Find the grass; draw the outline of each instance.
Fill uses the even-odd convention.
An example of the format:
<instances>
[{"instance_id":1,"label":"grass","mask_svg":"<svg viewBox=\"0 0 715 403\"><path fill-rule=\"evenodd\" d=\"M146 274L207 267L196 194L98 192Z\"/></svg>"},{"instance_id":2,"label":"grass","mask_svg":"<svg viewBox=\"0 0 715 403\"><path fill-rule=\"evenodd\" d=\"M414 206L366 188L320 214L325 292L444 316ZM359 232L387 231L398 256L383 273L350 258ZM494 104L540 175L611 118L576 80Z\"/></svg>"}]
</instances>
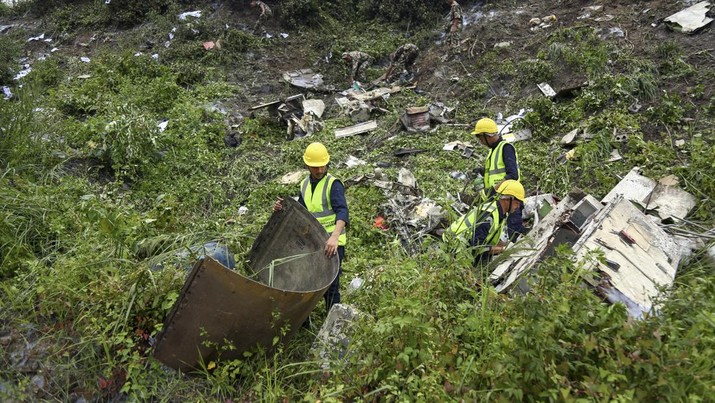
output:
<instances>
[{"instance_id":1,"label":"grass","mask_svg":"<svg viewBox=\"0 0 715 403\"><path fill-rule=\"evenodd\" d=\"M171 47L157 50L159 60L133 53L146 38L163 43L175 23L176 3L163 15L148 13L150 20L84 64L59 55L35 66L13 99L0 101L0 291L3 350L0 356L3 399L26 400L199 400L562 400L708 400L715 384L712 370L715 300L713 263L701 253L683 264L673 288L663 291L661 313L636 322L627 319L624 307L607 305L581 284L585 272L566 249L542 264L540 274L529 280L532 291L525 295L498 294L487 284L485 271L474 271L469 249L424 235L406 246L398 233L372 227L376 215L385 213L390 194L363 182L346 187L351 219L342 288L356 275L366 280L362 288L344 295L344 300L364 312L344 358L331 360L329 372L309 353L316 329L300 331L287 345L276 342L274 355L252 350L241 360L210 360L189 377L165 370L151 355L152 343L179 293L186 273L176 253L211 240L222 240L238 257L244 255L270 215L275 197L297 195L298 187L277 182L284 173L304 169L300 157L308 141L324 141L331 153L331 172L344 181L371 173L377 160L390 165L382 170L394 180L403 166L413 173L423 194L450 211L448 194L465 193L465 183L450 178L451 171L471 172L487 151L477 147L474 159L441 149L446 142L457 140L476 142L466 127L440 126L433 133L392 135L391 126L405 107L427 103L429 97L406 90L389 98L378 129L370 135L335 139L332 131L351 122L328 113L325 130L306 140L286 141L282 126L262 115L242 120L242 144L235 149L223 147L227 117L211 105L243 103L252 96L244 83L225 80L245 76L257 60L249 53L270 54L280 43L256 39L237 29L227 30L223 54L208 54L196 46L220 33L224 21L202 20L198 35L184 25ZM636 164L654 179L674 173L699 202L689 218L708 229L715 225L712 108L707 102L709 67L684 59L676 43L665 42L643 54L672 59L662 65L630 49L602 43L590 28L561 28L530 54L502 61L494 50L457 70L473 72L457 112L457 122L468 122L476 115L496 113L487 99L491 82L505 80L510 93L520 94L535 80L549 80L561 60L587 75L591 83L568 101L554 102L539 95L503 100L510 108L531 108L523 123L535 133L531 141L516 144L528 193L565 194L575 186L600 197ZM324 7L315 30L303 25L294 37L306 42L306 59L359 47L381 58L403 40L404 20L394 26L359 19L341 25L340 11ZM558 138L576 127L587 128L595 139L577 146L575 160L560 163ZM76 28L102 26L107 15L88 12L73 22L65 10L50 14L59 30L72 34ZM40 372L22 367L18 355L28 341L46 385L40 391L32 386ZM413 37L426 54L432 46L431 30L419 25ZM334 60L324 65L327 82L344 78L344 65ZM627 161L609 165L602 162L617 147ZM392 154L399 148L419 148L423 152L399 159ZM352 154L370 164L348 169L343 163ZM626 144L611 141L613 129L631 134ZM642 113L627 111L636 98L644 104ZM321 303L312 314L319 324L326 313ZM675 138L688 140L682 149L672 145ZM249 212L238 216L238 206L245 206ZM164 132L156 124L169 119Z\"/></svg>"}]
</instances>

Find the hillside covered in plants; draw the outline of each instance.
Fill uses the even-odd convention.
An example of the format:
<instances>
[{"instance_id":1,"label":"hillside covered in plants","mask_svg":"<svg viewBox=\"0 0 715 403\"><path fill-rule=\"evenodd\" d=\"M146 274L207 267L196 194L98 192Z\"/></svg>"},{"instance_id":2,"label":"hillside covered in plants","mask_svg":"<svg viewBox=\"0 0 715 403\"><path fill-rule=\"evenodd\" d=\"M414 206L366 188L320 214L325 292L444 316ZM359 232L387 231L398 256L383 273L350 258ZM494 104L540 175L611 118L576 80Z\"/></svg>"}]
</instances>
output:
<instances>
[{"instance_id":1,"label":"hillside covered in plants","mask_svg":"<svg viewBox=\"0 0 715 403\"><path fill-rule=\"evenodd\" d=\"M4 401L523 401L710 401L715 394L715 267L712 254L715 222L715 35L712 24L691 35L669 29L662 19L692 5L694 1L461 1L465 19L459 56L449 55L444 32L449 5L445 1L393 0L267 0L273 15L255 25L259 10L248 1L134 0L28 0L0 6L0 248L0 397ZM560 248L529 281L530 293L497 293L486 280L487 272L473 269L470 249L421 232L407 238L393 227L374 225L377 216L389 217L392 195L362 179L379 169L394 181L402 167L413 173L421 194L449 212L448 221L459 216L451 207L456 197L475 197L473 182L455 173L471 173L487 154L470 132L477 118L520 114L516 127L531 129L532 138L516 143L526 195L550 193L562 197L577 188L600 199L636 165L651 179L673 174L698 203L686 218L690 232L704 235L697 249L681 263L673 286L662 290L657 311L637 320L629 319L624 305L610 305L583 285L584 267L568 248ZM241 262L271 214L274 200L299 194L298 185L281 181L285 174L303 170L302 151L314 140L326 144L331 156L330 172L345 182L350 221L342 279L343 301L366 314L354 329L345 356L325 367L310 349L326 313L322 301L311 315L311 323L285 343L276 340L273 355L259 349L245 353L243 359L209 361L193 374L172 371L152 357L153 344L181 290L198 245L221 241ZM366 134L337 138L334 130L354 124L334 100L352 86L341 53L358 49L375 57L364 86L383 74L395 49L408 41L420 47L413 79L371 111L378 128ZM322 129L305 138L288 138L282 122L256 106L300 93L325 102ZM407 133L398 122L405 109L440 102L451 110L450 121L422 133ZM286 83L283 72L310 68L322 75L325 86L311 91ZM592 136L567 153L558 140L576 128ZM455 140L476 144L472 157L442 148ZM549 99L536 86L544 81L566 93ZM365 282L358 290L347 286L357 276ZM367 162L363 165L347 164L350 156ZM623 159L607 162L615 149Z\"/></svg>"}]
</instances>

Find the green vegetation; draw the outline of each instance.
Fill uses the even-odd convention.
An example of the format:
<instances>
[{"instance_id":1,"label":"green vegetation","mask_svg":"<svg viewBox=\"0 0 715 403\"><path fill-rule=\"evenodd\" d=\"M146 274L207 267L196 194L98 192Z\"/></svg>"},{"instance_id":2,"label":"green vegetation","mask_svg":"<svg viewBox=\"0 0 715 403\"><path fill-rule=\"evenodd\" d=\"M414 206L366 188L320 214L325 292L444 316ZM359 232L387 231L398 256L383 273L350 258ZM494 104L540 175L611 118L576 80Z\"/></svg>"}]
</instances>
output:
<instances>
[{"instance_id":1,"label":"green vegetation","mask_svg":"<svg viewBox=\"0 0 715 403\"><path fill-rule=\"evenodd\" d=\"M117 40L93 39L89 64L62 50L32 64L33 71L18 83L13 81L23 50L30 48L23 31L0 36L0 84L12 84L13 98L0 100L0 289L0 399L4 400L321 401L449 401L453 400L542 401L708 401L715 393L715 266L702 251L684 262L672 288L663 291L659 313L630 321L623 306L607 304L582 285L587 273L566 249L543 263L527 295L497 294L483 272L473 271L470 250L429 237L407 249L396 234L371 225L388 198L380 189L362 182L347 188L351 222L342 289L356 275L366 280L365 287L342 297L364 313L344 358L332 360L329 372L308 352L317 329L302 329L288 344L275 343L275 354L250 350L241 360L210 360L189 376L169 371L151 357L153 341L180 292L191 257L176 254L213 239L225 242L241 262L269 215L273 199L298 193L296 187L278 182L283 174L304 168L300 158L308 140L325 142L332 156L331 172L344 180L370 173L377 161L389 164L383 171L393 179L402 166L412 170L424 194L449 210L449 196L472 191L448 175L453 171L469 172L478 162L441 149L447 141L476 141L463 127L443 125L426 134L395 133L392 126L405 106L425 105L436 98L456 108L456 122L468 125L483 115L530 109L520 124L533 130L533 140L517 143L527 192L562 195L576 186L600 198L634 165L653 178L674 173L699 202L689 218L706 230L715 227L715 154L712 67L683 54L677 42L666 41L640 53L619 42L604 42L590 27L561 27L533 41L533 48L508 59L489 46L476 57L445 63L445 79L433 79L433 66L424 65L417 91L405 90L386 99L378 130L368 135L334 139L333 129L352 123L328 109L324 130L305 140L285 141L285 128L260 112L240 120L241 145L227 148L223 141L238 110L261 98L252 91L276 65L318 66L327 83L343 83L346 68L336 54L358 48L381 60L407 39L419 45L430 64L439 59L433 43L447 5L420 1L343 1L287 0L276 9L277 26L290 30L289 42L249 34L238 21L225 18L207 2L161 1L37 0L12 11L0 6L0 15L21 15L31 9L67 44L78 35L114 27L126 29ZM573 92L570 99L553 101L534 92L534 82L552 80L568 69L589 83ZM577 127L588 131L594 138L576 146L574 160L560 160L559 137ZM179 22L177 14L190 9L216 13L215 17ZM419 148L422 153L400 159L392 154L398 148ZM352 168L342 164L352 154L371 164ZM613 149L621 151L624 161L603 163ZM326 313L321 302L312 317L319 325ZM222 47L208 52L201 45L211 39ZM613 132L629 134L626 143L613 141ZM367 73L373 79L383 71L376 67ZM628 111L636 102L643 105L639 113Z\"/></svg>"}]
</instances>

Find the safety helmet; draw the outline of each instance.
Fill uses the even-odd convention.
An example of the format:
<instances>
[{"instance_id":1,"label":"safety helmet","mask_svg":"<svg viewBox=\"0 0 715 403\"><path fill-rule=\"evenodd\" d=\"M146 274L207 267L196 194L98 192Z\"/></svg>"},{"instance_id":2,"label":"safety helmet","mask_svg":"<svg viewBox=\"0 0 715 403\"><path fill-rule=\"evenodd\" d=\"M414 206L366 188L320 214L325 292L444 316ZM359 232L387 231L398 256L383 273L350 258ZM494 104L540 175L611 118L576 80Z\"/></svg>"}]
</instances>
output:
<instances>
[{"instance_id":1,"label":"safety helmet","mask_svg":"<svg viewBox=\"0 0 715 403\"><path fill-rule=\"evenodd\" d=\"M326 166L329 162L330 158L327 149L323 144L318 142L314 142L309 145L305 150L303 157L304 162L307 166L312 167L319 167Z\"/></svg>"},{"instance_id":2,"label":"safety helmet","mask_svg":"<svg viewBox=\"0 0 715 403\"><path fill-rule=\"evenodd\" d=\"M505 180L498 186L497 193L503 196L511 196L523 202L524 202L525 198L525 191L523 185L519 182L515 180Z\"/></svg>"},{"instance_id":3,"label":"safety helmet","mask_svg":"<svg viewBox=\"0 0 715 403\"><path fill-rule=\"evenodd\" d=\"M490 136L494 136L498 133L498 129L496 124L494 120L487 118L483 118L478 120L473 130L472 134L476 135L485 134Z\"/></svg>"}]
</instances>

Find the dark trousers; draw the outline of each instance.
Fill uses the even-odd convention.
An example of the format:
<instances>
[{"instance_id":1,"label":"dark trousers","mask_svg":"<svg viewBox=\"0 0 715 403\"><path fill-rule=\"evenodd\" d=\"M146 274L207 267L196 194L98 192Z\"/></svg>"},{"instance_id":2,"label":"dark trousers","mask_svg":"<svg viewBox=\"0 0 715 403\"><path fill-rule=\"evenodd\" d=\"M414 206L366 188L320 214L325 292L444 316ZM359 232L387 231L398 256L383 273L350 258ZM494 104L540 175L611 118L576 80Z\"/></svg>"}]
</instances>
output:
<instances>
[{"instance_id":1,"label":"dark trousers","mask_svg":"<svg viewBox=\"0 0 715 403\"><path fill-rule=\"evenodd\" d=\"M339 268L338 275L330 286L324 295L326 306L326 312L328 312L333 305L341 302L340 289L340 284L339 280L342 273L342 262L345 256L345 246L338 246Z\"/></svg>"}]
</instances>

